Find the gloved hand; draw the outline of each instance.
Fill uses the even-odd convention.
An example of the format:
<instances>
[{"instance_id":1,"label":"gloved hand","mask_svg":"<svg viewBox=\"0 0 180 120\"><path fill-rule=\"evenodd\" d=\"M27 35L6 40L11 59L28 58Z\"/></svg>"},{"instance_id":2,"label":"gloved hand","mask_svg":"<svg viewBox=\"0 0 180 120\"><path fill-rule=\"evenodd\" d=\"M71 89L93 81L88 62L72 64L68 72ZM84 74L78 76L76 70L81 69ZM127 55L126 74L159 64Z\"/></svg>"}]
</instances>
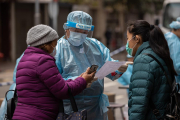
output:
<instances>
[{"instance_id":1,"label":"gloved hand","mask_svg":"<svg viewBox=\"0 0 180 120\"><path fill-rule=\"evenodd\" d=\"M97 77L93 77L95 78L91 81L92 82L87 84L86 88L90 88L93 82L99 79Z\"/></svg>"},{"instance_id":2,"label":"gloved hand","mask_svg":"<svg viewBox=\"0 0 180 120\"><path fill-rule=\"evenodd\" d=\"M126 71L129 64L133 64L133 62L127 61L126 63L118 68L118 71L124 73Z\"/></svg>"},{"instance_id":3,"label":"gloved hand","mask_svg":"<svg viewBox=\"0 0 180 120\"><path fill-rule=\"evenodd\" d=\"M134 63L130 61L127 61L125 64L127 65L132 64Z\"/></svg>"}]
</instances>

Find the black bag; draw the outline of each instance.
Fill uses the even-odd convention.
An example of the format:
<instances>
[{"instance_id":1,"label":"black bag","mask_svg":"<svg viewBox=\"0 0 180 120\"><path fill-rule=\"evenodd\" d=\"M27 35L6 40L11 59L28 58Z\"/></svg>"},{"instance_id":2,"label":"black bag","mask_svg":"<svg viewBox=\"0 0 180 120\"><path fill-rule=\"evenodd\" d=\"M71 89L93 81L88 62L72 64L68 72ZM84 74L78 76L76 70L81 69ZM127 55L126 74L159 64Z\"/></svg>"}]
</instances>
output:
<instances>
[{"instance_id":1,"label":"black bag","mask_svg":"<svg viewBox=\"0 0 180 120\"><path fill-rule=\"evenodd\" d=\"M16 89L14 90L8 90L5 95L5 96L7 103L7 114L5 114L5 119L8 120L12 120L13 115L16 107L17 105L18 98L17 94L17 90ZM12 98L8 100L7 99L7 93L10 91L14 91L14 95L13 98Z\"/></svg>"},{"instance_id":2,"label":"black bag","mask_svg":"<svg viewBox=\"0 0 180 120\"><path fill-rule=\"evenodd\" d=\"M73 96L70 88L68 84L67 83L68 87L68 93L70 97L70 100L72 108L74 112L69 115L65 114L64 111L63 102L61 99L60 103L61 107L60 108L60 114L59 112L58 116L56 120L87 120L87 110L78 111L78 109L76 103L76 102Z\"/></svg>"},{"instance_id":3,"label":"black bag","mask_svg":"<svg viewBox=\"0 0 180 120\"><path fill-rule=\"evenodd\" d=\"M165 116L163 118L159 118L160 116L159 110L157 109L156 108L154 104L152 103L151 107L152 107L154 115L155 115L158 120L180 120L180 85L178 82L177 84L174 76L173 78L175 79L172 81L169 79L167 74L162 65L154 56L150 54L145 54L147 55L154 59L160 66L163 71L165 75L169 85L171 89L170 99L170 103L167 106L165 112Z\"/></svg>"}]
</instances>

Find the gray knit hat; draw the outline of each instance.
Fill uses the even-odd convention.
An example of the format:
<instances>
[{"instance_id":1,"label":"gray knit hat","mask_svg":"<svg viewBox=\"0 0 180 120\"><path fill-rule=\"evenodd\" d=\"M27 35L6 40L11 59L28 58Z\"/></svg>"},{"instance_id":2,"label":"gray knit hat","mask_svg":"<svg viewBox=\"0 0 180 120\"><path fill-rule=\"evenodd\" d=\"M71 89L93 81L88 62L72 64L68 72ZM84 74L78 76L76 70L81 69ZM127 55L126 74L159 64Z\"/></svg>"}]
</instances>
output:
<instances>
[{"instance_id":1,"label":"gray knit hat","mask_svg":"<svg viewBox=\"0 0 180 120\"><path fill-rule=\"evenodd\" d=\"M33 27L29 30L27 34L27 38L26 41L27 45L34 46L43 45L41 44L47 43L54 40L59 38L59 37L56 31L50 27L46 25L40 24L41 25L37 25Z\"/></svg>"}]
</instances>

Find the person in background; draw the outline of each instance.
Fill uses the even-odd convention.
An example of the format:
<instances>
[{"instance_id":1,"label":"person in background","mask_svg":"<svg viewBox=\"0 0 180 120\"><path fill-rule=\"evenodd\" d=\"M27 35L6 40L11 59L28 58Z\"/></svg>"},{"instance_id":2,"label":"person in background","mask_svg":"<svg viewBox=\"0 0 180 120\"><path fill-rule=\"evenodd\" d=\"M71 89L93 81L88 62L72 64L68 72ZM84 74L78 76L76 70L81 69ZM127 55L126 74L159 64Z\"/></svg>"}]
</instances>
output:
<instances>
[{"instance_id":1,"label":"person in background","mask_svg":"<svg viewBox=\"0 0 180 120\"><path fill-rule=\"evenodd\" d=\"M90 83L93 79L96 71L90 74L89 73L90 67L83 73L74 80L69 79L65 81L62 77L58 70L57 65L56 67L54 56L56 52L57 39L59 38L57 32L50 27L43 24L32 27L28 32L26 41L29 46L25 51L17 67L16 78L16 86L18 97L18 102L15 111L13 115L13 119L20 120L33 120L31 119L40 120L55 120L58 114L59 107L64 107L59 105L59 101L62 99L66 99L69 97L68 92L68 86L70 87L73 95L77 95L85 89L88 83Z\"/></svg>"},{"instance_id":2,"label":"person in background","mask_svg":"<svg viewBox=\"0 0 180 120\"><path fill-rule=\"evenodd\" d=\"M4 54L0 52L0 61L3 59L4 55ZM0 73L2 71L0 68Z\"/></svg>"},{"instance_id":3,"label":"person in background","mask_svg":"<svg viewBox=\"0 0 180 120\"><path fill-rule=\"evenodd\" d=\"M4 56L4 54L0 52L0 58L1 60Z\"/></svg>"},{"instance_id":4,"label":"person in background","mask_svg":"<svg viewBox=\"0 0 180 120\"><path fill-rule=\"evenodd\" d=\"M172 59L170 58L170 54L167 42L162 32L159 27L152 25L151 25L147 22L143 20L138 20L129 23L127 29L127 42L126 49L129 55L132 55L134 58L133 69L130 81L129 90L129 99L128 104L129 108L128 112L129 116L129 120L156 120L162 118L165 114L165 109L169 101L171 91L170 88L164 73L160 66L154 59L146 54L150 54L154 56L161 63L168 75L171 81L172 79L173 81L174 75L178 75L177 74L174 68ZM154 105L157 110L158 110L160 115L156 118L153 112L154 108L152 106Z\"/></svg>"},{"instance_id":5,"label":"person in background","mask_svg":"<svg viewBox=\"0 0 180 120\"><path fill-rule=\"evenodd\" d=\"M111 39L112 33L111 29L108 27L107 27L105 32L106 42L107 47L110 48Z\"/></svg>"},{"instance_id":6,"label":"person in background","mask_svg":"<svg viewBox=\"0 0 180 120\"><path fill-rule=\"evenodd\" d=\"M88 68L89 66L94 65L98 65L98 67L97 71L104 65L106 61L115 61L110 56L109 49L102 44L101 42L94 38L92 38L92 34L94 29L94 27L92 24L92 17L88 14L82 11L72 11L67 17L67 21L64 25L63 27L65 31L65 36L63 36L58 40L57 47L56 46L57 52L55 57L56 59L56 63L59 70L59 71L64 79L70 79L68 78L74 79L76 78ZM75 96L76 101L78 109L81 110L86 109L87 111L87 120L107 120L107 110L108 112L107 106L109 106L109 103L107 95L103 94L104 88L104 79L99 79L93 82L92 82L91 86L84 90L79 95ZM70 114L72 111L71 105L69 100L63 100L64 103L65 113ZM114 76L110 74L106 76L112 80L116 79L115 78L115 76ZM116 73L117 75L121 75L122 73L117 70Z\"/></svg>"},{"instance_id":7,"label":"person in background","mask_svg":"<svg viewBox=\"0 0 180 120\"><path fill-rule=\"evenodd\" d=\"M177 72L178 75L174 78L176 78L176 82L180 83L180 16L179 18L178 16L177 21L173 21L170 25L170 27L172 30L172 31L165 34L165 37L167 41L169 47L171 59L173 60L174 67L176 72Z\"/></svg>"}]
</instances>

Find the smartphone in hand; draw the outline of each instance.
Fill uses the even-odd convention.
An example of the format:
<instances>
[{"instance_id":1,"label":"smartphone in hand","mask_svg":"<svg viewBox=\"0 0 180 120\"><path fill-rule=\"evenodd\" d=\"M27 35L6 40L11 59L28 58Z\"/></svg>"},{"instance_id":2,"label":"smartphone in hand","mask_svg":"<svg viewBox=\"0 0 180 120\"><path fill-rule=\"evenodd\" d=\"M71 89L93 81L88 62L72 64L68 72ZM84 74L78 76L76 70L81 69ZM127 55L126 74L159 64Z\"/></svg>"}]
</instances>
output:
<instances>
[{"instance_id":1,"label":"smartphone in hand","mask_svg":"<svg viewBox=\"0 0 180 120\"><path fill-rule=\"evenodd\" d=\"M90 74L95 71L97 70L98 66L99 65L91 65L89 73Z\"/></svg>"}]
</instances>

